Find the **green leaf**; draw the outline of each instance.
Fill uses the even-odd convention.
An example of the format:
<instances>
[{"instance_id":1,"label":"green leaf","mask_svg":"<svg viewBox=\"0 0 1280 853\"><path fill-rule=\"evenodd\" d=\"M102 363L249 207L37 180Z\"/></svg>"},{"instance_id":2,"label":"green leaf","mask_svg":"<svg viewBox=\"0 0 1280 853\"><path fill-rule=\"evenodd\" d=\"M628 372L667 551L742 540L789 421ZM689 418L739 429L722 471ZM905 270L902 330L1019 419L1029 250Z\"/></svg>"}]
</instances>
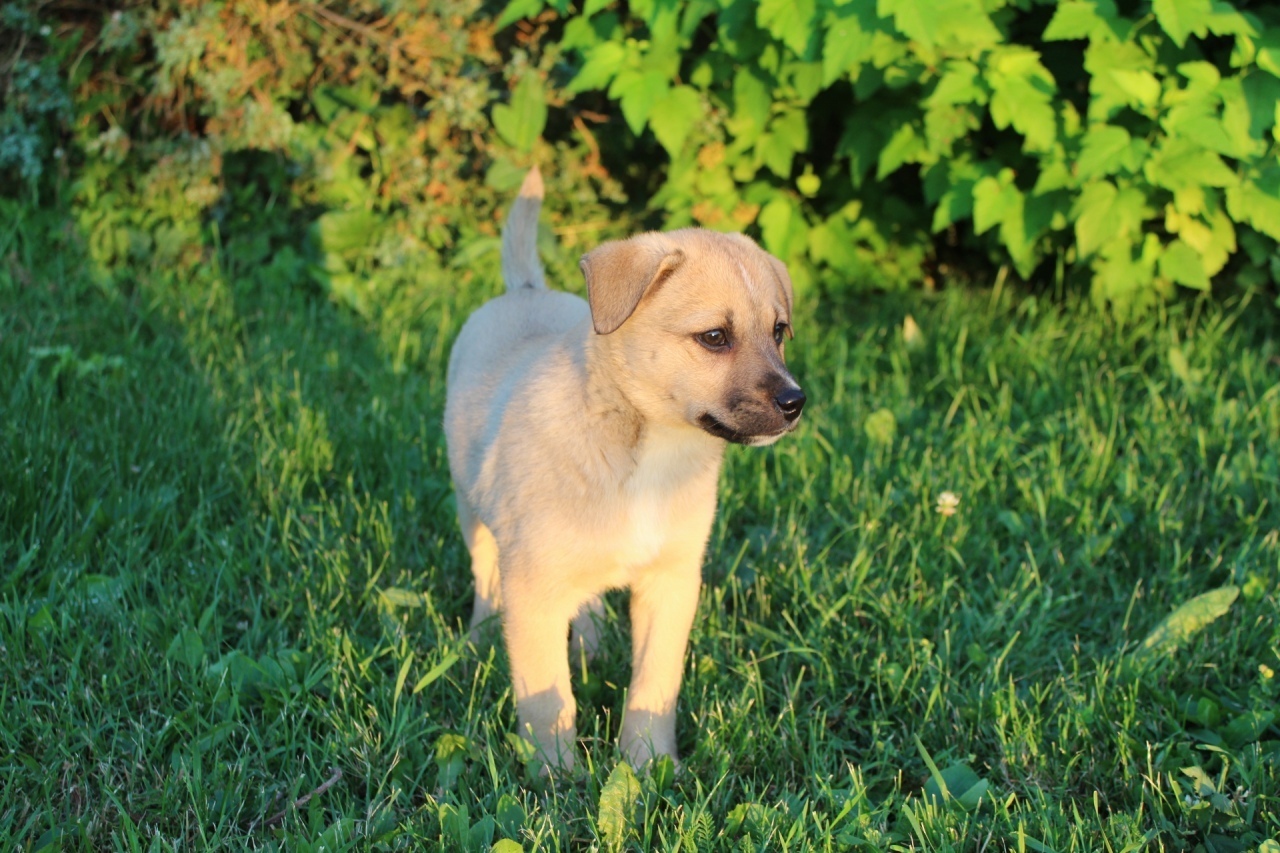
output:
<instances>
[{"instance_id":1,"label":"green leaf","mask_svg":"<svg viewBox=\"0 0 1280 853\"><path fill-rule=\"evenodd\" d=\"M1201 257L1195 249L1179 238L1172 242L1160 257L1159 266L1160 274L1181 285L1206 292L1210 287L1210 280Z\"/></svg>"},{"instance_id":2,"label":"green leaf","mask_svg":"<svg viewBox=\"0 0 1280 853\"><path fill-rule=\"evenodd\" d=\"M1034 151L1048 151L1057 141L1057 128L1053 102L1057 92L1057 86L1052 76L1042 64L1036 51L1023 47L1003 47L993 52L988 61L987 79L992 89L990 109L992 119L998 128L1012 126L1025 137L1025 150Z\"/></svg>"},{"instance_id":3,"label":"green leaf","mask_svg":"<svg viewBox=\"0 0 1280 853\"><path fill-rule=\"evenodd\" d=\"M1077 244L1081 257L1092 255L1105 243L1115 239L1132 240L1139 234L1142 224L1151 214L1144 192L1132 187L1117 189L1116 184L1103 180L1086 185L1073 206L1071 214L1074 219Z\"/></svg>"},{"instance_id":4,"label":"green leaf","mask_svg":"<svg viewBox=\"0 0 1280 853\"><path fill-rule=\"evenodd\" d=\"M1238 181L1236 174L1225 164L1217 153L1210 151L1186 138L1165 138L1163 144L1152 153L1144 168L1144 174L1151 183L1174 191L1186 188L1208 186L1221 187L1234 186Z\"/></svg>"},{"instance_id":5,"label":"green leaf","mask_svg":"<svg viewBox=\"0 0 1280 853\"><path fill-rule=\"evenodd\" d=\"M1090 128L1085 136L1081 152L1076 163L1077 177L1082 181L1088 181L1094 178L1115 174L1120 171L1127 159L1125 155L1129 152L1131 140L1130 134L1122 127L1111 125L1097 125Z\"/></svg>"},{"instance_id":6,"label":"green leaf","mask_svg":"<svg viewBox=\"0 0 1280 853\"><path fill-rule=\"evenodd\" d=\"M202 638L198 631L190 627L184 627L174 638L171 642L166 653L166 658L182 664L192 671L197 670L203 658L205 650Z\"/></svg>"},{"instance_id":7,"label":"green leaf","mask_svg":"<svg viewBox=\"0 0 1280 853\"><path fill-rule=\"evenodd\" d=\"M1235 717L1222 731L1222 735L1229 745L1237 749L1260 740L1268 728L1280 721L1280 713L1273 709L1255 709Z\"/></svg>"},{"instance_id":8,"label":"green leaf","mask_svg":"<svg viewBox=\"0 0 1280 853\"><path fill-rule=\"evenodd\" d=\"M1207 34L1207 26L1212 9L1210 0L1153 0L1152 9L1159 24L1180 48L1184 46L1188 37L1193 34L1202 38Z\"/></svg>"},{"instance_id":9,"label":"green leaf","mask_svg":"<svg viewBox=\"0 0 1280 853\"><path fill-rule=\"evenodd\" d=\"M861 64L869 60L876 33L882 31L874 14L874 7L870 0L838 7L827 20L822 51L822 83L825 88L847 72L856 79Z\"/></svg>"},{"instance_id":10,"label":"green leaf","mask_svg":"<svg viewBox=\"0 0 1280 853\"><path fill-rule=\"evenodd\" d=\"M1041 37L1045 41L1088 39L1109 39L1122 42L1127 39L1130 22L1121 19L1113 0L1067 0L1057 4L1054 14Z\"/></svg>"},{"instance_id":11,"label":"green leaf","mask_svg":"<svg viewBox=\"0 0 1280 853\"><path fill-rule=\"evenodd\" d=\"M812 24L817 9L815 0L759 0L756 13L756 19L759 26L781 41L795 54L802 57L806 56L810 40L819 30Z\"/></svg>"},{"instance_id":12,"label":"green leaf","mask_svg":"<svg viewBox=\"0 0 1280 853\"><path fill-rule=\"evenodd\" d=\"M763 244L768 251L785 261L789 260L794 252L792 247L807 244L808 230L801 214L790 197L785 195L775 195L760 211L757 220L761 228Z\"/></svg>"},{"instance_id":13,"label":"green leaf","mask_svg":"<svg viewBox=\"0 0 1280 853\"><path fill-rule=\"evenodd\" d=\"M938 45L953 47L981 48L997 44L1003 38L979 0L877 0L877 12L880 17L893 17L896 28L909 39L928 49Z\"/></svg>"},{"instance_id":14,"label":"green leaf","mask_svg":"<svg viewBox=\"0 0 1280 853\"><path fill-rule=\"evenodd\" d=\"M523 853L523 848L520 843L511 839L505 838L495 842L490 849L490 853Z\"/></svg>"},{"instance_id":15,"label":"green leaf","mask_svg":"<svg viewBox=\"0 0 1280 853\"><path fill-rule=\"evenodd\" d=\"M884 445L892 444L897 432L897 419L891 410L881 408L867 416L864 422L864 432L868 439L875 444Z\"/></svg>"},{"instance_id":16,"label":"green leaf","mask_svg":"<svg viewBox=\"0 0 1280 853\"><path fill-rule=\"evenodd\" d=\"M1092 41L1085 52L1085 68L1090 74L1089 84L1091 97L1088 109L1088 117L1091 122L1099 123L1107 121L1110 117L1123 108L1147 109L1154 106L1160 95L1160 86L1153 74L1154 58L1133 42Z\"/></svg>"},{"instance_id":17,"label":"green leaf","mask_svg":"<svg viewBox=\"0 0 1280 853\"><path fill-rule=\"evenodd\" d=\"M1255 56L1255 61L1260 69L1274 76L1280 76L1280 28L1274 26L1267 29L1257 41L1257 52Z\"/></svg>"},{"instance_id":18,"label":"green leaf","mask_svg":"<svg viewBox=\"0 0 1280 853\"><path fill-rule=\"evenodd\" d=\"M942 73L925 101L930 106L969 104L985 104L988 99L988 91L982 82L981 72L976 64L970 61L961 59L951 59L944 63Z\"/></svg>"},{"instance_id":19,"label":"green leaf","mask_svg":"<svg viewBox=\"0 0 1280 853\"><path fill-rule=\"evenodd\" d=\"M380 597L385 601L389 608L401 607L416 608L424 605L424 598L422 594L414 591L401 588L390 587L379 590Z\"/></svg>"},{"instance_id":20,"label":"green leaf","mask_svg":"<svg viewBox=\"0 0 1280 853\"><path fill-rule=\"evenodd\" d=\"M1012 182L1012 174L1006 169L999 177L985 177L978 181L973 187L973 216L975 233L980 235L992 228L1003 223L1011 216L1021 216L1023 205L1023 198L1021 192Z\"/></svg>"},{"instance_id":21,"label":"green leaf","mask_svg":"<svg viewBox=\"0 0 1280 853\"><path fill-rule=\"evenodd\" d=\"M753 70L747 67L742 67L735 73L733 87L734 117L749 120L761 130L766 126L773 101L771 93L764 80Z\"/></svg>"},{"instance_id":22,"label":"green leaf","mask_svg":"<svg viewBox=\"0 0 1280 853\"><path fill-rule=\"evenodd\" d=\"M696 90L688 86L680 85L673 88L657 103L649 120L649 124L659 142L673 159L680 153L689 134L697 122L704 114L701 100Z\"/></svg>"},{"instance_id":23,"label":"green leaf","mask_svg":"<svg viewBox=\"0 0 1280 853\"><path fill-rule=\"evenodd\" d=\"M979 777L977 773L964 764L954 764L930 777L926 782L923 789L926 798L940 804L950 801L954 802L967 812L977 809L989 789L989 783Z\"/></svg>"},{"instance_id":24,"label":"green leaf","mask_svg":"<svg viewBox=\"0 0 1280 853\"><path fill-rule=\"evenodd\" d=\"M545 6L545 0L510 0L496 24L496 28L500 30L520 20L530 18L538 14Z\"/></svg>"},{"instance_id":25,"label":"green leaf","mask_svg":"<svg viewBox=\"0 0 1280 853\"><path fill-rule=\"evenodd\" d=\"M527 73L515 87L510 104L499 104L494 107L492 115L494 127L505 142L520 151L529 152L543 132L547 117L547 107L542 82L535 73Z\"/></svg>"},{"instance_id":26,"label":"green leaf","mask_svg":"<svg viewBox=\"0 0 1280 853\"><path fill-rule=\"evenodd\" d=\"M937 15L931 4L926 3L922 0L877 0L877 12L880 17L893 17L896 28L909 39L918 42L927 47L933 46L937 36Z\"/></svg>"},{"instance_id":27,"label":"green leaf","mask_svg":"<svg viewBox=\"0 0 1280 853\"><path fill-rule=\"evenodd\" d=\"M622 760L613 770L601 791L598 806L597 823L602 839L608 847L615 849L622 847L630 834L635 807L642 794L641 786L630 766Z\"/></svg>"},{"instance_id":28,"label":"green leaf","mask_svg":"<svg viewBox=\"0 0 1280 853\"><path fill-rule=\"evenodd\" d=\"M1207 626L1225 614L1238 597L1240 590L1238 586L1230 585L1203 593L1180 605L1154 628L1131 655L1136 658L1144 658L1157 654L1173 651Z\"/></svg>"},{"instance_id":29,"label":"green leaf","mask_svg":"<svg viewBox=\"0 0 1280 853\"><path fill-rule=\"evenodd\" d=\"M670 85L668 77L660 71L654 70L645 71L625 70L616 77L608 91L609 97L618 99L625 120L632 133L638 136L643 131L653 108L668 92Z\"/></svg>"},{"instance_id":30,"label":"green leaf","mask_svg":"<svg viewBox=\"0 0 1280 853\"><path fill-rule=\"evenodd\" d=\"M626 47L616 41L606 41L586 51L586 61L565 89L571 94L576 94L584 91L602 89L613 80L630 55Z\"/></svg>"},{"instance_id":31,"label":"green leaf","mask_svg":"<svg viewBox=\"0 0 1280 853\"><path fill-rule=\"evenodd\" d=\"M904 123L897 128L881 150L877 162L877 179L882 179L891 174L904 164L917 161L920 154L926 150L925 142L918 133L914 125L910 123Z\"/></svg>"},{"instance_id":32,"label":"green leaf","mask_svg":"<svg viewBox=\"0 0 1280 853\"><path fill-rule=\"evenodd\" d=\"M1226 192L1227 210L1236 221L1246 223L1258 231L1276 240L1280 240L1280 166L1273 163L1260 172L1249 175L1236 186L1228 188Z\"/></svg>"}]
</instances>

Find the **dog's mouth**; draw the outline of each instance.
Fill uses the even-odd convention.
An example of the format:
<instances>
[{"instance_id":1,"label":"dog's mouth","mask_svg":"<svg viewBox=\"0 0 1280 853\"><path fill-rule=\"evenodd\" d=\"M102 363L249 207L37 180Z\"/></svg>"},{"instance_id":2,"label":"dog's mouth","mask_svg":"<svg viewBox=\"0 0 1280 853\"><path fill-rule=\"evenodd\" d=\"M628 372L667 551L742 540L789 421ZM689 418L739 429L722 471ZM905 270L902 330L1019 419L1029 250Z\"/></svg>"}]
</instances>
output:
<instances>
[{"instance_id":1,"label":"dog's mouth","mask_svg":"<svg viewBox=\"0 0 1280 853\"><path fill-rule=\"evenodd\" d=\"M781 429L765 433L744 432L727 425L709 413L703 413L697 419L697 425L709 434L733 443L749 446L759 446L769 444L788 432L793 428L794 422L788 424Z\"/></svg>"}]
</instances>

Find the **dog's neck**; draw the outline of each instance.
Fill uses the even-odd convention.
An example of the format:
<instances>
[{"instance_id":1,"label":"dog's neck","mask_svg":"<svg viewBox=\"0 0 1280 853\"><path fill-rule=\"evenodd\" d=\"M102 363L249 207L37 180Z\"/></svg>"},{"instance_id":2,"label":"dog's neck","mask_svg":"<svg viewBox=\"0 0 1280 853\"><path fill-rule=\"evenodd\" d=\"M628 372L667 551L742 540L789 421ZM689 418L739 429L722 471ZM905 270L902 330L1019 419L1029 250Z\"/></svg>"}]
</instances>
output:
<instances>
[{"instance_id":1,"label":"dog's neck","mask_svg":"<svg viewBox=\"0 0 1280 853\"><path fill-rule=\"evenodd\" d=\"M635 386L628 382L628 370L613 351L613 342L588 328L585 355L585 412L593 430L603 439L602 445L626 450L627 459L610 460L610 467L624 479L637 468L669 455L664 448L679 446L679 454L693 470L719 465L726 442L708 434L694 424L669 418L657 419L642 409Z\"/></svg>"}]
</instances>

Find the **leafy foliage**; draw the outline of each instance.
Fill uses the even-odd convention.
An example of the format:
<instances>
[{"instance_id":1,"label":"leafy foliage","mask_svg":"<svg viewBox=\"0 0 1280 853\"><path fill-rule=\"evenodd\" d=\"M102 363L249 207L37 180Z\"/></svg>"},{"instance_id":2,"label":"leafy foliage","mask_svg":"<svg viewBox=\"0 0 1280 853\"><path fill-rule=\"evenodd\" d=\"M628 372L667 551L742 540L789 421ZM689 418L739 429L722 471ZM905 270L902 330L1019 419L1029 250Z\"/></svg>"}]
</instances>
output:
<instances>
[{"instance_id":1,"label":"leafy foliage","mask_svg":"<svg viewBox=\"0 0 1280 853\"><path fill-rule=\"evenodd\" d=\"M672 226L696 223L715 228L757 227L767 247L797 267L802 284L816 271L837 285L855 279L878 285L919 276L925 255L955 244L976 248L1028 279L1057 265L1064 276L1091 280L1093 297L1122 315L1151 304L1177 286L1205 291L1243 249L1242 278L1253 283L1280 272L1280 166L1275 107L1280 91L1280 14L1267 4L1200 0L1026 2L962 0L700 0L693 2L588 3L572 14L561 4L519 0L504 17L564 15L564 45L577 59L568 94L602 93L617 104L631 132L629 159L651 164L647 131L670 160L655 202Z\"/></svg>"}]
</instances>

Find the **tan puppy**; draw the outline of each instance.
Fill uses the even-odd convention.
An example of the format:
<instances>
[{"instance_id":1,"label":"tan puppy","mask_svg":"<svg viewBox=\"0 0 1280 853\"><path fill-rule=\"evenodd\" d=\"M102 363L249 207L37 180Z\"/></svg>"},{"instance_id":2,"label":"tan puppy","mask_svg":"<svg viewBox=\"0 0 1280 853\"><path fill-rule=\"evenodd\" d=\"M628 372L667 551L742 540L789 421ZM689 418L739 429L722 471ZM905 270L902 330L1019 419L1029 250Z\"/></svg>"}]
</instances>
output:
<instances>
[{"instance_id":1,"label":"tan puppy","mask_svg":"<svg viewBox=\"0 0 1280 853\"><path fill-rule=\"evenodd\" d=\"M503 233L502 261L508 292L484 305L468 319L451 351L445 424L460 525L470 554L476 585L472 630L501 610L522 734L535 745L545 766L573 766L576 706L570 685L569 630L589 654L595 647L603 591L630 587L633 637L632 677L621 729L620 746L636 767L655 756L676 756L675 712L687 640L699 596L702 560L715 510L718 472L726 440L760 447L794 429L806 398L784 364L783 339L790 334L792 287L784 265L744 236L690 229L605 243L581 259L590 301L547 289L535 244L543 187L537 169L527 175Z\"/></svg>"}]
</instances>

